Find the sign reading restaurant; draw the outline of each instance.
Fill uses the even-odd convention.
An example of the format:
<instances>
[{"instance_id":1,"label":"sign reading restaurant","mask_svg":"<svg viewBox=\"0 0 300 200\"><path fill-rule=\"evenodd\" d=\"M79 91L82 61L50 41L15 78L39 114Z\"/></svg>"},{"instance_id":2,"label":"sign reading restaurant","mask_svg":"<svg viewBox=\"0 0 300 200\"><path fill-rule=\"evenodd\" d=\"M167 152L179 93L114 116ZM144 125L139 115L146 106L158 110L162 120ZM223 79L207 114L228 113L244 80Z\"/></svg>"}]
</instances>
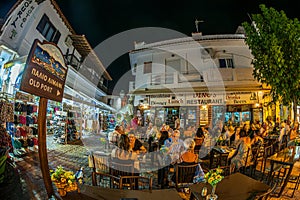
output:
<instances>
[{"instance_id":1,"label":"sign reading restaurant","mask_svg":"<svg viewBox=\"0 0 300 200\"><path fill-rule=\"evenodd\" d=\"M223 105L228 104L226 105L247 104L253 104L258 102L258 97L256 92L229 92L225 94L224 93L204 92L194 92L196 93L178 94L164 94L150 95L150 106L156 107L159 106L186 106L209 105Z\"/></svg>"},{"instance_id":2,"label":"sign reading restaurant","mask_svg":"<svg viewBox=\"0 0 300 200\"><path fill-rule=\"evenodd\" d=\"M35 40L32 46L29 56L28 56L21 83L20 89L31 94L49 99L60 102L62 101L65 82L68 69L64 62L64 58L60 50L54 43L46 42L41 43L39 40Z\"/></svg>"},{"instance_id":3,"label":"sign reading restaurant","mask_svg":"<svg viewBox=\"0 0 300 200\"><path fill-rule=\"evenodd\" d=\"M197 93L187 94L186 95L186 106L193 105L221 105L225 103L224 100L224 95L220 93L206 92L195 92Z\"/></svg>"}]
</instances>

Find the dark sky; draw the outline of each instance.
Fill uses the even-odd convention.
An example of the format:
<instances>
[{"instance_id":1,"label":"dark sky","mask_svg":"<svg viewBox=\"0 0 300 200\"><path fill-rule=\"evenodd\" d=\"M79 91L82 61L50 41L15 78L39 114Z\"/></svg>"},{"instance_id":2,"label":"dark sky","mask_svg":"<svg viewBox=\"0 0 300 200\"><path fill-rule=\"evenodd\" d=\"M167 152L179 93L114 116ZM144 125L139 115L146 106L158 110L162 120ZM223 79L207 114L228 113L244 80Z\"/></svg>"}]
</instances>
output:
<instances>
[{"instance_id":1,"label":"dark sky","mask_svg":"<svg viewBox=\"0 0 300 200\"><path fill-rule=\"evenodd\" d=\"M56 0L65 15L75 30L77 34L85 34L93 48L106 39L123 31L135 28L144 27L160 27L175 30L190 36L192 32L195 32L195 18L204 20L204 23L199 24L199 29L204 35L211 34L217 34L234 33L237 27L244 21L249 21L247 13L260 13L259 4L263 3L278 10L283 10L289 18L296 18L300 19L300 7L298 1L292 0L192 0L108 0L104 1L94 0ZM110 73L114 80L111 84L111 89L121 75L130 69L128 55L124 55L111 64L108 68L108 72ZM16 0L1 0L0 5L0 15L2 16Z\"/></svg>"}]
</instances>

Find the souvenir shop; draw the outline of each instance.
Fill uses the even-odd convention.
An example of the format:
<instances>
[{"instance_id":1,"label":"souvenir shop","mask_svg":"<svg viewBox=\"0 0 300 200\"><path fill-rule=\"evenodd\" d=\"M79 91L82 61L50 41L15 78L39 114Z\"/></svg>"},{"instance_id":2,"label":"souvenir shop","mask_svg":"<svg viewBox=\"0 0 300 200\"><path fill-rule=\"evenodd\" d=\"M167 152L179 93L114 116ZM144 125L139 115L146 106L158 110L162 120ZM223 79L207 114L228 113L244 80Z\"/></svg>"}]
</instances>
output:
<instances>
[{"instance_id":1,"label":"souvenir shop","mask_svg":"<svg viewBox=\"0 0 300 200\"><path fill-rule=\"evenodd\" d=\"M21 57L14 60L1 65L0 76L0 83L1 93L0 97L1 101L1 125L4 129L11 139L11 143L10 150L14 155L19 156L25 154L29 150L33 150L37 149L38 143L37 123L38 103L38 98L32 95L21 92L18 89L20 85L21 78L24 70L25 57Z\"/></svg>"},{"instance_id":2,"label":"souvenir shop","mask_svg":"<svg viewBox=\"0 0 300 200\"><path fill-rule=\"evenodd\" d=\"M26 57L22 57L5 63L0 66L0 87L1 91L0 95L1 105L0 103L1 109L0 117L2 130L7 130L1 132L1 139L0 143L4 143L10 140L11 141L10 145L5 145L11 148L15 156L21 156L31 150L37 150L38 145L37 121L39 97L23 92L19 90L21 80L25 65ZM64 92L64 97L61 103L49 100L47 110L47 134L52 135L55 142L62 144L78 140L87 135L99 132L106 126L106 117L111 112L109 107L105 104L76 91L66 85Z\"/></svg>"}]
</instances>

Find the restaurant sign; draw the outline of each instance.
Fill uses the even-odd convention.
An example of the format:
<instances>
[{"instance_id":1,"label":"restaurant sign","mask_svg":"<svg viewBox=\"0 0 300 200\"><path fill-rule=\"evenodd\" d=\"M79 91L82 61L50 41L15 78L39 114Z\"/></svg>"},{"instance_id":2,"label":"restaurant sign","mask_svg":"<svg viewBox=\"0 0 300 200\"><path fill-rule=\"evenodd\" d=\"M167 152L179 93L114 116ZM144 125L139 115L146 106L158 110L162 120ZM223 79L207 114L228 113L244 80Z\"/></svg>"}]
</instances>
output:
<instances>
[{"instance_id":1,"label":"restaurant sign","mask_svg":"<svg viewBox=\"0 0 300 200\"><path fill-rule=\"evenodd\" d=\"M150 106L156 107L163 106L184 106L185 102L185 96L182 94L159 94L155 95L151 95L150 98Z\"/></svg>"},{"instance_id":2,"label":"restaurant sign","mask_svg":"<svg viewBox=\"0 0 300 200\"><path fill-rule=\"evenodd\" d=\"M237 93L232 92L234 93L227 93L226 96L226 104L230 105L235 104L233 105L240 104L253 104L258 102L258 97L256 92L239 93L235 92Z\"/></svg>"},{"instance_id":3,"label":"restaurant sign","mask_svg":"<svg viewBox=\"0 0 300 200\"><path fill-rule=\"evenodd\" d=\"M224 97L225 96L221 93L207 92L195 92L197 93L187 94L186 95L186 106L197 105L220 105L225 104Z\"/></svg>"},{"instance_id":4,"label":"restaurant sign","mask_svg":"<svg viewBox=\"0 0 300 200\"><path fill-rule=\"evenodd\" d=\"M46 98L52 100L60 102L62 101L65 82L67 74L68 69L65 63L64 58L60 50L54 43L46 42L41 43L39 40L35 40L28 56L21 83L20 90L27 92L34 95Z\"/></svg>"}]
</instances>

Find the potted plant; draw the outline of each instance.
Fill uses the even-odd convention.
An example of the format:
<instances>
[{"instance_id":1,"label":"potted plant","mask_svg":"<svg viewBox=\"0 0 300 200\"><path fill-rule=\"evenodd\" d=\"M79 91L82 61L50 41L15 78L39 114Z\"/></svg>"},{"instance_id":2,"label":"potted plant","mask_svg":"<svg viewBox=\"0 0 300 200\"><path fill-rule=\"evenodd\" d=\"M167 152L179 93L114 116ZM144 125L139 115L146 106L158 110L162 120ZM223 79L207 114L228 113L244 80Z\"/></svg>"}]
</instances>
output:
<instances>
[{"instance_id":1,"label":"potted plant","mask_svg":"<svg viewBox=\"0 0 300 200\"><path fill-rule=\"evenodd\" d=\"M74 173L72 171L68 171L64 170L62 166L58 166L55 171L51 170L50 171L51 177L51 181L54 183L58 190L58 192L60 195L61 196L65 196L67 192L74 191L76 191L78 188L75 177Z\"/></svg>"}]
</instances>

